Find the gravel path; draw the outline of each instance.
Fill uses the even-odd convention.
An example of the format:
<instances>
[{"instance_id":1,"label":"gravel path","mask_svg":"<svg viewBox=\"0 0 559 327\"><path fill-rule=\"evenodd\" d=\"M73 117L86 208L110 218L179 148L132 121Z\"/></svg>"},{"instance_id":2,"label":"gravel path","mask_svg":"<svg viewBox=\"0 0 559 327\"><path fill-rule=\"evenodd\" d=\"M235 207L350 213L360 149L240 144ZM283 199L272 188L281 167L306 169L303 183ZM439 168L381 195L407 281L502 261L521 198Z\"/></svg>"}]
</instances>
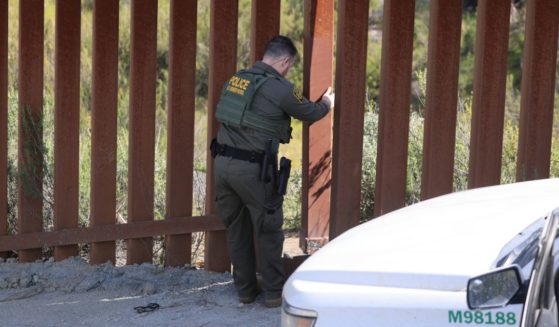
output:
<instances>
[{"instance_id":1,"label":"gravel path","mask_svg":"<svg viewBox=\"0 0 559 327\"><path fill-rule=\"evenodd\" d=\"M164 268L148 264L117 267L108 264L96 266L89 265L82 258L73 258L60 262L41 262L21 264L0 262L0 326L220 326L279 326L281 308L270 309L265 307L260 296L254 304L244 305L239 304L230 273L212 273L191 268ZM145 306L150 303L158 303L159 309L150 312L138 313L133 309L138 306Z\"/></svg>"}]
</instances>

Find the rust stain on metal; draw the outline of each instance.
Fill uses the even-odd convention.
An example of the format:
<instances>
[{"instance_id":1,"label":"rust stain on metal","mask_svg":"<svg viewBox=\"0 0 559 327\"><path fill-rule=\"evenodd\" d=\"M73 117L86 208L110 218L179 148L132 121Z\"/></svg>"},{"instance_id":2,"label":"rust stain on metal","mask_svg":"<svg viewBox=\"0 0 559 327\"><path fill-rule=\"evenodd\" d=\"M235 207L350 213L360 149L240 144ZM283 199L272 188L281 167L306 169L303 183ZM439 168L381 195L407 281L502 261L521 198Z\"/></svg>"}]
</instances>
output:
<instances>
[{"instance_id":1,"label":"rust stain on metal","mask_svg":"<svg viewBox=\"0 0 559 327\"><path fill-rule=\"evenodd\" d=\"M460 53L460 42L462 7L462 0L435 0L430 2L430 18L428 56L427 84L423 152L423 161L421 191L421 198L426 199L452 192L453 182L457 105L458 80Z\"/></svg>"},{"instance_id":2,"label":"rust stain on metal","mask_svg":"<svg viewBox=\"0 0 559 327\"><path fill-rule=\"evenodd\" d=\"M548 178L550 171L550 166L553 119L556 73L558 28L559 28L559 2L555 0L539 0L527 2L525 38L522 81L519 138L516 178L519 181Z\"/></svg>"},{"instance_id":3,"label":"rust stain on metal","mask_svg":"<svg viewBox=\"0 0 559 327\"><path fill-rule=\"evenodd\" d=\"M408 145L408 133L411 90L411 81L415 0L395 0L386 2L384 8L381 68L379 134L377 157L374 215L379 216L404 206L405 197Z\"/></svg>"},{"instance_id":4,"label":"rust stain on metal","mask_svg":"<svg viewBox=\"0 0 559 327\"><path fill-rule=\"evenodd\" d=\"M510 0L486 0L478 2L477 15L473 105L468 186L472 188L500 184L501 169L505 98L510 11L511 4Z\"/></svg>"},{"instance_id":5,"label":"rust stain on metal","mask_svg":"<svg viewBox=\"0 0 559 327\"><path fill-rule=\"evenodd\" d=\"M301 249L307 251L307 238L322 238L327 239L329 234L332 158L332 115L330 112L325 118L311 125L306 122L303 127L303 154L302 167L308 167L302 170L303 178L302 198L303 202L302 214ZM304 4L305 17L304 62L304 82L303 89L304 95L312 101L319 100L326 88L333 85L333 49L334 27L334 0L306 0Z\"/></svg>"},{"instance_id":6,"label":"rust stain on metal","mask_svg":"<svg viewBox=\"0 0 559 327\"><path fill-rule=\"evenodd\" d=\"M274 36L279 34L280 28L280 9L281 7L280 0L252 0L252 12L251 37L250 44L251 48L250 53L251 62L253 63L261 59L264 53L267 42Z\"/></svg>"},{"instance_id":7,"label":"rust stain on metal","mask_svg":"<svg viewBox=\"0 0 559 327\"><path fill-rule=\"evenodd\" d=\"M196 45L197 1L172 0L170 8L170 18L169 82L168 91L169 104L168 113L168 136L166 206L166 217L183 216L192 215L194 138L195 102ZM191 262L191 234L183 235L166 235L166 247L165 266L183 266Z\"/></svg>"},{"instance_id":8,"label":"rust stain on metal","mask_svg":"<svg viewBox=\"0 0 559 327\"><path fill-rule=\"evenodd\" d=\"M215 117L215 109L223 84L236 72L237 27L238 0L211 0L210 35L209 85L208 96L208 107L207 150L211 141L217 133L218 123ZM227 251L225 232L207 232L205 243L205 269L212 271L230 271L230 261ZM208 150L207 156L206 195L206 214L215 213L215 198L213 164L213 160Z\"/></svg>"},{"instance_id":9,"label":"rust stain on metal","mask_svg":"<svg viewBox=\"0 0 559 327\"><path fill-rule=\"evenodd\" d=\"M73 228L49 232L41 232L4 236L0 236L0 251L25 249L48 246L62 246L79 243L106 242L123 239L129 239L143 237L150 237L158 235L173 235L204 231L219 231L224 229L224 227L219 219L216 215L206 215L208 216L190 217L175 217L165 220L132 222L125 224L118 224L102 225L80 228Z\"/></svg>"},{"instance_id":10,"label":"rust stain on metal","mask_svg":"<svg viewBox=\"0 0 559 327\"><path fill-rule=\"evenodd\" d=\"M128 197L128 222L152 220L154 207L154 158L155 136L155 95L157 28L157 0L148 0L144 1L132 1L131 6L131 58L130 89L129 128ZM152 262L153 250L153 241L150 237L141 239L129 239L127 246L127 264Z\"/></svg>"},{"instance_id":11,"label":"rust stain on metal","mask_svg":"<svg viewBox=\"0 0 559 327\"><path fill-rule=\"evenodd\" d=\"M42 159L43 155L39 149L42 138L42 130L40 122L43 112L43 72L44 8L44 0L21 0L19 10L20 31L19 37L19 111L18 172L27 178L18 185L18 213L19 233L25 234L42 231L42 210L43 206L42 193L42 180L43 174ZM20 250L19 255L20 262L28 262L41 258L41 249Z\"/></svg>"},{"instance_id":12,"label":"rust stain on metal","mask_svg":"<svg viewBox=\"0 0 559 327\"><path fill-rule=\"evenodd\" d=\"M7 235L8 231L7 208L7 151L7 130L8 126L7 121L8 99L8 26L8 1L0 1L0 235ZM0 258L5 258L8 253L0 251Z\"/></svg>"},{"instance_id":13,"label":"rust stain on metal","mask_svg":"<svg viewBox=\"0 0 559 327\"><path fill-rule=\"evenodd\" d=\"M79 195L79 135L80 93L80 38L81 4L79 0L57 0L56 9L56 34L55 77L55 141L54 158L55 162L54 173L54 226L55 230L78 227ZM56 247L54 253L55 260L61 260L78 255L77 245L68 245L61 247Z\"/></svg>"},{"instance_id":14,"label":"rust stain on metal","mask_svg":"<svg viewBox=\"0 0 559 327\"><path fill-rule=\"evenodd\" d=\"M92 142L91 165L91 226L108 225L115 224L116 202L116 158L117 128L118 36L119 0L95 0L93 4L93 18L92 103ZM100 264L109 261L115 264L115 241L94 242L91 247L90 260L91 264Z\"/></svg>"},{"instance_id":15,"label":"rust stain on metal","mask_svg":"<svg viewBox=\"0 0 559 327\"><path fill-rule=\"evenodd\" d=\"M365 96L365 85L368 27L368 16L369 0L351 1L343 0L339 2L338 38L337 43L336 76L335 89L336 93L334 117L332 177L331 213L329 238L332 239L359 223L360 204L362 149Z\"/></svg>"}]
</instances>

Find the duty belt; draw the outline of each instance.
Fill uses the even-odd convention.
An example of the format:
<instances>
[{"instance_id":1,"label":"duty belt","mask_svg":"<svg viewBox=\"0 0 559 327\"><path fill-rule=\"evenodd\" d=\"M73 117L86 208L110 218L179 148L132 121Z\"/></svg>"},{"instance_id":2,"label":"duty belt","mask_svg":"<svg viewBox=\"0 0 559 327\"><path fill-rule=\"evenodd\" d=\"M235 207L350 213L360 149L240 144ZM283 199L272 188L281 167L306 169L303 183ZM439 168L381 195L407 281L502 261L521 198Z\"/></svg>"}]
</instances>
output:
<instances>
[{"instance_id":1,"label":"duty belt","mask_svg":"<svg viewBox=\"0 0 559 327\"><path fill-rule=\"evenodd\" d=\"M289 179L291 167L291 160L284 157L281 158L279 172L277 165L277 153L272 151L272 141L271 139L266 142L266 148L264 152L256 151L250 151L233 147L227 145L219 144L215 138L211 142L210 148L212 157L214 158L218 155L260 164L260 168L259 179L265 183L274 182L278 194L283 196L286 192L287 184Z\"/></svg>"},{"instance_id":2,"label":"duty belt","mask_svg":"<svg viewBox=\"0 0 559 327\"><path fill-rule=\"evenodd\" d=\"M224 144L220 144L214 139L211 144L210 148L213 158L218 155L226 157L230 157L234 159L246 161L254 163L262 163L264 158L265 154L264 152L246 150L233 147Z\"/></svg>"}]
</instances>

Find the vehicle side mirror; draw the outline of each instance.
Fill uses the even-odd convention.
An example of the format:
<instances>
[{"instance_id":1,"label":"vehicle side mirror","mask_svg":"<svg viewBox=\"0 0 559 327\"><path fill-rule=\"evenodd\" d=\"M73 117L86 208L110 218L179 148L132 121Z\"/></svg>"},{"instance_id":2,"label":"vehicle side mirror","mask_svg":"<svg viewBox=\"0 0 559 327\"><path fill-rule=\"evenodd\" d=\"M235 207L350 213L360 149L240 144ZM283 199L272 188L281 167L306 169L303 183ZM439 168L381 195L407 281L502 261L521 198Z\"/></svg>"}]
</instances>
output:
<instances>
[{"instance_id":1,"label":"vehicle side mirror","mask_svg":"<svg viewBox=\"0 0 559 327\"><path fill-rule=\"evenodd\" d=\"M512 265L494 270L488 273L472 278L468 281L467 292L467 298L468 306L471 310L480 309L484 309L502 307L508 304L514 296L518 293L521 288L522 282L522 277L520 268L516 265Z\"/></svg>"}]
</instances>

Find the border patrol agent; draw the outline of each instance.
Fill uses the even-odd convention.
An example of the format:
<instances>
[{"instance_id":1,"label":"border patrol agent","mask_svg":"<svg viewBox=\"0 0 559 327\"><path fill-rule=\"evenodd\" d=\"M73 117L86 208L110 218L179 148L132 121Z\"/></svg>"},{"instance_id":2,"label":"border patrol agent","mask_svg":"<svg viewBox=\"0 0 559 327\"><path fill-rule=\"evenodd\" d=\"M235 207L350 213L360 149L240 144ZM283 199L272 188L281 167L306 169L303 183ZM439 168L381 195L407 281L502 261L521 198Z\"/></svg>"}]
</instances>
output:
<instances>
[{"instance_id":1,"label":"border patrol agent","mask_svg":"<svg viewBox=\"0 0 559 327\"><path fill-rule=\"evenodd\" d=\"M282 259L284 237L282 228L283 220L282 205L291 162L285 158L281 158L278 172L277 152L280 143L289 143L291 136L290 117L309 122L317 121L326 115L334 104L334 94L330 87L318 102L311 102L302 96L300 90L284 78L296 59L297 51L291 40L283 36L276 36L268 43L263 59L247 70L238 71L224 86L216 111L216 118L221 124L216 138L211 145L212 155L215 159L215 176L217 208L221 220L226 228L229 252L233 266L233 276L240 302L245 303L253 302L262 289L264 293L264 302L267 307L281 306L281 293L285 278ZM262 278L261 285L257 285L256 270L257 261Z\"/></svg>"}]
</instances>

